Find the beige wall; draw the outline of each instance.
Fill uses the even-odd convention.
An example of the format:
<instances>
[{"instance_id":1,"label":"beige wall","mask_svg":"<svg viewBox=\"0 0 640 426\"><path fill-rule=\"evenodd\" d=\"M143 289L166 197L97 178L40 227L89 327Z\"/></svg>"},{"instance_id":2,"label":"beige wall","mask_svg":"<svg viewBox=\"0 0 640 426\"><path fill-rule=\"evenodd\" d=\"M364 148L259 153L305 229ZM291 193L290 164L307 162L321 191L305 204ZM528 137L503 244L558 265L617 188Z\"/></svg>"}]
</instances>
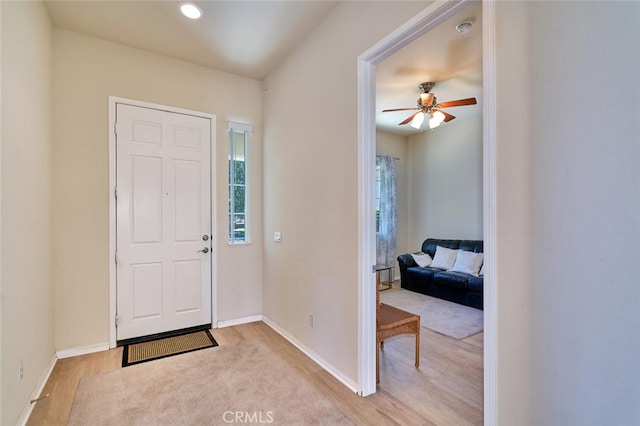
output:
<instances>
[{"instance_id":1,"label":"beige wall","mask_svg":"<svg viewBox=\"0 0 640 426\"><path fill-rule=\"evenodd\" d=\"M637 276L629 266L637 263L640 244L640 123L639 119L640 31L637 24L640 13L640 2L497 2L496 51L497 89L497 240L498 346L498 415L501 424L638 424L640 420L640 390L636 373L640 368L640 301ZM601 91L593 86L593 82L606 82ZM597 107L589 107L595 94ZM581 25L567 27L569 20Z\"/></svg>"},{"instance_id":2,"label":"beige wall","mask_svg":"<svg viewBox=\"0 0 640 426\"><path fill-rule=\"evenodd\" d=\"M108 103L110 95L216 114L217 120L217 236L216 240L218 320L231 320L262 313L262 185L262 140L261 82L244 78L56 28L54 32L54 214L56 333L56 348L60 350L104 343L109 341L109 220ZM226 120L252 123L255 129L251 139L251 179L252 245L227 246L227 141Z\"/></svg>"},{"instance_id":3,"label":"beige wall","mask_svg":"<svg viewBox=\"0 0 640 426\"><path fill-rule=\"evenodd\" d=\"M357 378L358 330L358 228L357 205L358 201L357 120L357 88L356 57L425 6L423 2L342 2L264 82L264 140L265 144L264 189L265 262L264 267L264 312L266 316L355 382ZM273 242L273 231L282 231L282 243ZM315 328L309 326L308 317L312 313L315 317Z\"/></svg>"},{"instance_id":4,"label":"beige wall","mask_svg":"<svg viewBox=\"0 0 640 426\"><path fill-rule=\"evenodd\" d=\"M640 73L640 2L617 2L554 2L551 9L536 2L529 3L526 13L530 37L527 49L527 62L533 71L525 78L531 113L523 142L527 147L531 186L527 196L531 214L531 284L528 290L530 368L530 385L532 396L531 424L640 425L640 280L635 270L640 252ZM518 94L511 93L509 103L517 105ZM596 107L588 108L592 95L597 97ZM568 20L583 24L566 28ZM605 82L599 89L594 82Z\"/></svg>"},{"instance_id":5,"label":"beige wall","mask_svg":"<svg viewBox=\"0 0 640 426\"><path fill-rule=\"evenodd\" d=\"M16 423L41 378L47 371L54 354L54 317L52 263L52 110L51 106L52 44L51 23L44 5L38 2L1 2L2 62L1 203L1 300L0 304L1 364L2 375L0 407L1 411L0 424L7 425ZM23 360L24 374L22 381L18 380L18 361Z\"/></svg>"},{"instance_id":6,"label":"beige wall","mask_svg":"<svg viewBox=\"0 0 640 426\"><path fill-rule=\"evenodd\" d=\"M462 239L483 239L482 123L482 116L475 116L443 124L432 131L426 131L409 137L408 147L409 173L409 224L408 231L410 236L409 241L414 251L420 248L425 238Z\"/></svg>"},{"instance_id":7,"label":"beige wall","mask_svg":"<svg viewBox=\"0 0 640 426\"><path fill-rule=\"evenodd\" d=\"M417 250L411 245L408 232L409 224L409 199L408 190L409 186L408 177L408 170L410 162L410 157L408 154L408 138L404 136L389 133L378 130L376 133L376 155L388 155L397 159L395 163L396 167L397 207L398 228L397 229L397 254L402 254L415 251ZM394 271L397 279L399 279L399 271L396 267Z\"/></svg>"}]
</instances>

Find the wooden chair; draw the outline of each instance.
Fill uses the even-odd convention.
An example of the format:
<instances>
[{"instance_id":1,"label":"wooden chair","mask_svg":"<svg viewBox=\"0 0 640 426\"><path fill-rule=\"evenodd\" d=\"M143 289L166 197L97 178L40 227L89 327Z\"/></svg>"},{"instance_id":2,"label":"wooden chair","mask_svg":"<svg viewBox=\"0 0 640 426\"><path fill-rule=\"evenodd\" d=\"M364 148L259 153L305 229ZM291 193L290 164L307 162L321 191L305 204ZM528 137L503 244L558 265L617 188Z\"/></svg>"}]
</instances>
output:
<instances>
[{"instance_id":1,"label":"wooden chair","mask_svg":"<svg viewBox=\"0 0 640 426\"><path fill-rule=\"evenodd\" d=\"M380 302L379 299L379 290L380 286L379 279L379 274L376 274L376 371L376 382L380 383L379 374L379 362L380 350L384 349L384 340L402 334L415 334L415 366L419 368L420 344L420 316L394 307Z\"/></svg>"}]
</instances>

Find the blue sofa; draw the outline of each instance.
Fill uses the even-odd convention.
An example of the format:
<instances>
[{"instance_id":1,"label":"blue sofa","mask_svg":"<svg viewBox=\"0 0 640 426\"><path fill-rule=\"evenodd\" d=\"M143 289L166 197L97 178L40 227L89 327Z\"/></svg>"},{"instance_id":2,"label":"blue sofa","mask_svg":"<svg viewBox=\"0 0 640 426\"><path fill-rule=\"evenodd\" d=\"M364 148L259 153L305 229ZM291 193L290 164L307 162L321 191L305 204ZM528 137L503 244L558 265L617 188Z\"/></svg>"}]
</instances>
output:
<instances>
[{"instance_id":1,"label":"blue sofa","mask_svg":"<svg viewBox=\"0 0 640 426\"><path fill-rule=\"evenodd\" d=\"M417 265L411 254L403 254L397 257L401 279L401 287L406 289L483 310L483 276L475 276L457 272L451 272L429 267L421 267ZM483 240L446 240L429 238L423 242L421 251L434 257L437 246L479 253L483 253Z\"/></svg>"}]
</instances>

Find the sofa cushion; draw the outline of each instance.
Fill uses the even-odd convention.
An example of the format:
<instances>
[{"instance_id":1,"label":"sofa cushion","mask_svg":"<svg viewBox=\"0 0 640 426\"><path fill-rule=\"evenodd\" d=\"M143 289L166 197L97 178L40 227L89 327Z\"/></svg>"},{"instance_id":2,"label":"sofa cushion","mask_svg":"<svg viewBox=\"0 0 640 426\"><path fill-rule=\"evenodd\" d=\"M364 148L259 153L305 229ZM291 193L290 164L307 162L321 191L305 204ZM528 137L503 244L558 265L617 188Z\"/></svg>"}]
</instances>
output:
<instances>
[{"instance_id":1,"label":"sofa cushion","mask_svg":"<svg viewBox=\"0 0 640 426\"><path fill-rule=\"evenodd\" d=\"M431 267L446 270L450 269L454 265L458 252L458 250L446 248L441 246L437 246L435 255L431 264Z\"/></svg>"},{"instance_id":2,"label":"sofa cushion","mask_svg":"<svg viewBox=\"0 0 640 426\"><path fill-rule=\"evenodd\" d=\"M428 281L432 281L434 273L440 271L439 269L435 269L427 267L421 268L423 267L408 267L407 270L407 275L413 280L428 282Z\"/></svg>"},{"instance_id":3,"label":"sofa cushion","mask_svg":"<svg viewBox=\"0 0 640 426\"><path fill-rule=\"evenodd\" d=\"M427 254L420 252L418 253L412 253L411 255L416 263L421 267L425 267L430 266L432 262L432 257Z\"/></svg>"},{"instance_id":4,"label":"sofa cushion","mask_svg":"<svg viewBox=\"0 0 640 426\"><path fill-rule=\"evenodd\" d=\"M454 264L449 270L452 272L459 272L468 274L478 277L480 269L483 263L483 253L476 253L468 251L459 250Z\"/></svg>"},{"instance_id":5,"label":"sofa cushion","mask_svg":"<svg viewBox=\"0 0 640 426\"><path fill-rule=\"evenodd\" d=\"M432 280L436 283L444 285L450 287L462 289L468 289L468 279L472 277L472 276L465 274L454 272L444 271L434 272Z\"/></svg>"}]
</instances>

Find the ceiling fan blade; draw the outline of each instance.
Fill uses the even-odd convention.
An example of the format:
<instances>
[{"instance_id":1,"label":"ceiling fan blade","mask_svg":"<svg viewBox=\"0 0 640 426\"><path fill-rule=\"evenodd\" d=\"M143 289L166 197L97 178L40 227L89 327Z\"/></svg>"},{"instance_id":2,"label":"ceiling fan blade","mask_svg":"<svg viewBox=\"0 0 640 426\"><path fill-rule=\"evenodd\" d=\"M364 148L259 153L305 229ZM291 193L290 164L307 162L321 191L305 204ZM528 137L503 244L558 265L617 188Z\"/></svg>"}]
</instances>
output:
<instances>
[{"instance_id":1,"label":"ceiling fan blade","mask_svg":"<svg viewBox=\"0 0 640 426\"><path fill-rule=\"evenodd\" d=\"M444 111L438 110L439 111L443 114L444 114L445 117L443 121L446 122L448 122L456 118L452 115Z\"/></svg>"},{"instance_id":2,"label":"ceiling fan blade","mask_svg":"<svg viewBox=\"0 0 640 426\"><path fill-rule=\"evenodd\" d=\"M444 108L462 106L473 105L477 104L476 98L465 98L467 99L463 99L452 101L444 102L437 105L438 108Z\"/></svg>"},{"instance_id":3,"label":"ceiling fan blade","mask_svg":"<svg viewBox=\"0 0 640 426\"><path fill-rule=\"evenodd\" d=\"M412 120L420 111L417 112L411 115L399 124L399 125L403 125L407 124L412 121Z\"/></svg>"},{"instance_id":4,"label":"ceiling fan blade","mask_svg":"<svg viewBox=\"0 0 640 426\"><path fill-rule=\"evenodd\" d=\"M413 107L411 108L404 108L390 109L386 109L381 112L387 112L402 111L415 110L419 110L420 108Z\"/></svg>"}]
</instances>

